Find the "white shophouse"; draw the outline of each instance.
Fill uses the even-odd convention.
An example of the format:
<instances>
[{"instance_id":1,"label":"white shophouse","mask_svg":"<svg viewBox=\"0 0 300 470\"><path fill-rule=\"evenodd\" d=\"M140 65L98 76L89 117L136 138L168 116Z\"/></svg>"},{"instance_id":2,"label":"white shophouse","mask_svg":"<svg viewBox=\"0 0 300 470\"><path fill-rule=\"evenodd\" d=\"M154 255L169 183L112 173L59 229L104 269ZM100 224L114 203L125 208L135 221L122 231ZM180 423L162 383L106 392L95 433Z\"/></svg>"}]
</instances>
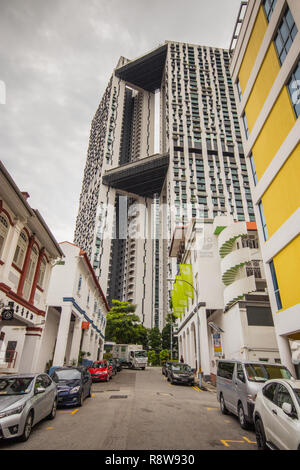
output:
<instances>
[{"instance_id":1,"label":"white shophouse","mask_svg":"<svg viewBox=\"0 0 300 470\"><path fill-rule=\"evenodd\" d=\"M264 271L255 222L234 222L231 217L219 216L209 223L202 223L195 218L188 227L176 229L169 255L177 258L178 263L191 264L193 271L194 299L189 299L189 305L177 322L179 354L193 368L200 369L205 378L215 381L217 360L221 358L259 361L280 362L280 359L266 284Z\"/></svg>"},{"instance_id":2,"label":"white shophouse","mask_svg":"<svg viewBox=\"0 0 300 470\"><path fill-rule=\"evenodd\" d=\"M49 366L78 365L79 356L91 360L98 360L103 358L106 318L109 307L86 253L77 246L69 242L61 242L60 246L64 254L64 259L56 264L53 269L48 292L47 303L48 307L40 361L43 370L47 370Z\"/></svg>"},{"instance_id":3,"label":"white shophouse","mask_svg":"<svg viewBox=\"0 0 300 470\"><path fill-rule=\"evenodd\" d=\"M20 191L12 178L0 161L0 303L9 308L13 313L13 319L3 321L2 315L5 308L0 307L0 372L34 372L39 370L39 361L45 324L46 306L46 299L51 270L54 260L63 257L62 251L39 212L31 208L27 201L29 195Z\"/></svg>"}]
</instances>

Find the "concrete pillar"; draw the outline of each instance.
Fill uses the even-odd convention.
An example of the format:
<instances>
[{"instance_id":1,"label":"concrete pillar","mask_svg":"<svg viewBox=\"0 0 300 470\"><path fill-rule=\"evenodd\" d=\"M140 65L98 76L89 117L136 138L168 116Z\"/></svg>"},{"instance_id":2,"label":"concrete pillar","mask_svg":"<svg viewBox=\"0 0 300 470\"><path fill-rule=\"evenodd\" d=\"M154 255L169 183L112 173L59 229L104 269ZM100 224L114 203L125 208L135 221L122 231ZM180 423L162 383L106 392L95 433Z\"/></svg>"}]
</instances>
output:
<instances>
[{"instance_id":1,"label":"concrete pillar","mask_svg":"<svg viewBox=\"0 0 300 470\"><path fill-rule=\"evenodd\" d=\"M196 360L197 364L196 365L197 371L197 375L199 375L200 371L201 362L200 353L200 342L199 325L199 321L197 315L196 317L195 331L196 349Z\"/></svg>"},{"instance_id":2,"label":"concrete pillar","mask_svg":"<svg viewBox=\"0 0 300 470\"><path fill-rule=\"evenodd\" d=\"M277 340L279 351L280 356L282 364L286 366L292 374L296 377L296 372L294 366L292 362L292 353L290 347L289 339L285 336L282 336L278 335Z\"/></svg>"},{"instance_id":3,"label":"concrete pillar","mask_svg":"<svg viewBox=\"0 0 300 470\"><path fill-rule=\"evenodd\" d=\"M190 331L190 360L189 364L191 368L194 368L194 361L195 363L194 356L194 339L193 330L191 326Z\"/></svg>"},{"instance_id":4,"label":"concrete pillar","mask_svg":"<svg viewBox=\"0 0 300 470\"><path fill-rule=\"evenodd\" d=\"M183 358L184 356L184 362L186 363L188 359L187 344L187 334L185 331L184 338L184 353Z\"/></svg>"},{"instance_id":5,"label":"concrete pillar","mask_svg":"<svg viewBox=\"0 0 300 470\"><path fill-rule=\"evenodd\" d=\"M90 351L90 347L91 329L91 323L88 330L84 330L82 345L82 351L86 353L91 352ZM84 359L89 359L90 357L86 354L84 355Z\"/></svg>"},{"instance_id":6,"label":"concrete pillar","mask_svg":"<svg viewBox=\"0 0 300 470\"><path fill-rule=\"evenodd\" d=\"M99 347L99 356L97 358L98 360L102 360L103 359L104 349L104 342L102 338L100 338Z\"/></svg>"},{"instance_id":7,"label":"concrete pillar","mask_svg":"<svg viewBox=\"0 0 300 470\"><path fill-rule=\"evenodd\" d=\"M25 335L25 339L24 343L21 357L19 365L19 373L32 373L43 372L37 368L41 343L42 328L34 327L27 327Z\"/></svg>"},{"instance_id":8,"label":"concrete pillar","mask_svg":"<svg viewBox=\"0 0 300 470\"><path fill-rule=\"evenodd\" d=\"M81 327L81 323L82 323L81 319L76 317L74 327L73 335L71 345L69 362L71 365L73 361L76 361L76 365L78 364L78 360L80 345L82 331Z\"/></svg>"},{"instance_id":9,"label":"concrete pillar","mask_svg":"<svg viewBox=\"0 0 300 470\"><path fill-rule=\"evenodd\" d=\"M91 354L90 359L94 361L95 359L96 361L96 342L97 334L94 330L93 335L91 341L90 348L90 352Z\"/></svg>"},{"instance_id":10,"label":"concrete pillar","mask_svg":"<svg viewBox=\"0 0 300 470\"><path fill-rule=\"evenodd\" d=\"M197 356L195 348L195 329L194 322L191 327L191 347L191 367L194 368L196 367L196 358Z\"/></svg>"},{"instance_id":11,"label":"concrete pillar","mask_svg":"<svg viewBox=\"0 0 300 470\"><path fill-rule=\"evenodd\" d=\"M71 314L72 310L72 306L66 305L62 307L59 325L58 329L56 345L54 355L53 362L53 366L63 366L66 352L68 338L70 325Z\"/></svg>"},{"instance_id":12,"label":"concrete pillar","mask_svg":"<svg viewBox=\"0 0 300 470\"><path fill-rule=\"evenodd\" d=\"M200 340L200 347L201 365L201 369L205 380L206 379L210 379L210 365L209 346L208 342L207 323L206 310L202 307L198 313L200 322L199 336Z\"/></svg>"}]
</instances>

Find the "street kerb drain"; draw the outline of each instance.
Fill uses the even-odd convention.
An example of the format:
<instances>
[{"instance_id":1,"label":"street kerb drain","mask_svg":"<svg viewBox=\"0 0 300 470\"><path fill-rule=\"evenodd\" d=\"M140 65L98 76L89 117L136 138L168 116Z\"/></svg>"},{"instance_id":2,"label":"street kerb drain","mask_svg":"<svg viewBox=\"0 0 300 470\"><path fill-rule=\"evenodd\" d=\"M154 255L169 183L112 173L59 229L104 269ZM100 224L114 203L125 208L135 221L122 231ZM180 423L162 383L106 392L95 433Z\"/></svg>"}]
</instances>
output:
<instances>
[{"instance_id":1,"label":"street kerb drain","mask_svg":"<svg viewBox=\"0 0 300 470\"><path fill-rule=\"evenodd\" d=\"M123 399L128 398L128 395L112 395L108 398L113 399Z\"/></svg>"}]
</instances>

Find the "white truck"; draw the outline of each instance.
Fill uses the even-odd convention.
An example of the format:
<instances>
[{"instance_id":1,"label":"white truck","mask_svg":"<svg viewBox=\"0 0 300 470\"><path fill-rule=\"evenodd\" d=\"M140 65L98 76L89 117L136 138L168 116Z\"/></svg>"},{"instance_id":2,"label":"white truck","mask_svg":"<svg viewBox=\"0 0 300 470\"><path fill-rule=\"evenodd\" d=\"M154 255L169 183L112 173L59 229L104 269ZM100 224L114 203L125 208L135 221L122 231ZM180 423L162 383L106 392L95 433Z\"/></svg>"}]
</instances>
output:
<instances>
[{"instance_id":1,"label":"white truck","mask_svg":"<svg viewBox=\"0 0 300 470\"><path fill-rule=\"evenodd\" d=\"M147 351L142 349L142 345L130 344L115 344L112 348L112 352L113 358L119 358L122 366L129 367L133 369L141 369L145 370L148 363L148 358Z\"/></svg>"}]
</instances>

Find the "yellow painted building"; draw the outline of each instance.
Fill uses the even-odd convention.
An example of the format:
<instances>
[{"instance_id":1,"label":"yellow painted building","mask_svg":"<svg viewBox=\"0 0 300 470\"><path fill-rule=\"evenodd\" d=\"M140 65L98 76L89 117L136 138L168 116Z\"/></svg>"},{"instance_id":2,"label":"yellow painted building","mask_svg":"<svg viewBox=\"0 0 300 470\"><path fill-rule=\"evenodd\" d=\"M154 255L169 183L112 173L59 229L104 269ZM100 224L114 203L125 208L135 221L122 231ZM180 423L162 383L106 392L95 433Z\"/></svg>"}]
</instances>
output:
<instances>
[{"instance_id":1,"label":"yellow painted building","mask_svg":"<svg viewBox=\"0 0 300 470\"><path fill-rule=\"evenodd\" d=\"M266 273L268 288L273 314L281 360L288 367L300 378L300 141L300 0L249 0L239 33L232 50L231 73L238 102L238 111L242 125L244 149L249 171L253 175L251 186Z\"/></svg>"}]
</instances>

